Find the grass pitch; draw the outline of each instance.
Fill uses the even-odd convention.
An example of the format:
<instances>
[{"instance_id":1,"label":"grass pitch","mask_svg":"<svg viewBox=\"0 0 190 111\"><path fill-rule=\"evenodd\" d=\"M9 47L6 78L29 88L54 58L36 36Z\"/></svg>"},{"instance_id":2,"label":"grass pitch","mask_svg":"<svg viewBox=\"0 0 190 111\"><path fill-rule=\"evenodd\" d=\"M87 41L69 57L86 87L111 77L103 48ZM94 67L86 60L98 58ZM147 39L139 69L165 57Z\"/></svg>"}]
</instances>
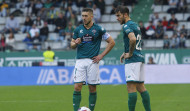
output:
<instances>
[{"instance_id":1,"label":"grass pitch","mask_svg":"<svg viewBox=\"0 0 190 111\"><path fill-rule=\"evenodd\" d=\"M72 101L73 85L58 85L56 86L0 86L0 111L73 111L72 106ZM151 103L152 111L190 111L190 84L165 84L151 85L149 84L145 86L149 91L151 98ZM99 85L98 88L98 97L96 106L95 111L128 111L127 104L127 100L128 96L127 94L126 85ZM87 86L83 86L82 95L82 99L81 106L88 106L88 95L89 95ZM136 106L136 111L145 111L142 104L140 95L138 93L138 98Z\"/></svg>"}]
</instances>

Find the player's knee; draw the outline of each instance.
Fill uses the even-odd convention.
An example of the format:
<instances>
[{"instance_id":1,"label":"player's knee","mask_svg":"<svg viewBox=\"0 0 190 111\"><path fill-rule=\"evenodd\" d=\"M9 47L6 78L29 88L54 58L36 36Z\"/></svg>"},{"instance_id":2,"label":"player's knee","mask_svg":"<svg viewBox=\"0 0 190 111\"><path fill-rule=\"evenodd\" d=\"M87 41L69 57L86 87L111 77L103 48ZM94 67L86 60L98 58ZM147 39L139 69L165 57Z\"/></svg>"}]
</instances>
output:
<instances>
[{"instance_id":1,"label":"player's knee","mask_svg":"<svg viewBox=\"0 0 190 111\"><path fill-rule=\"evenodd\" d=\"M77 91L81 91L82 87L82 84L75 84L74 88L76 92Z\"/></svg>"},{"instance_id":2,"label":"player's knee","mask_svg":"<svg viewBox=\"0 0 190 111\"><path fill-rule=\"evenodd\" d=\"M141 93L145 91L146 91L146 89L144 85L145 84L138 84L137 87L137 91Z\"/></svg>"},{"instance_id":3,"label":"player's knee","mask_svg":"<svg viewBox=\"0 0 190 111\"><path fill-rule=\"evenodd\" d=\"M93 93L96 92L96 86L94 85L89 85L89 92Z\"/></svg>"}]
</instances>

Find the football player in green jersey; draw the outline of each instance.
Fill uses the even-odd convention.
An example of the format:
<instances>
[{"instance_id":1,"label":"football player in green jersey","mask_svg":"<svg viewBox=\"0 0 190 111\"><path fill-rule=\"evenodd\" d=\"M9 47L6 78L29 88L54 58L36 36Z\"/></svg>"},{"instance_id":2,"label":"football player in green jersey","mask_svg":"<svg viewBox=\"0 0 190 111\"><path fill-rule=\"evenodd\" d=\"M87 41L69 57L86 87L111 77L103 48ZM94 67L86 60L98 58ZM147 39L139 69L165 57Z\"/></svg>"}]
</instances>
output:
<instances>
[{"instance_id":1,"label":"football player in green jersey","mask_svg":"<svg viewBox=\"0 0 190 111\"><path fill-rule=\"evenodd\" d=\"M137 99L137 90L141 95L143 104L146 111L151 111L150 104L150 98L149 94L144 85L144 58L141 52L142 48L141 47L141 34L140 29L137 24L130 19L129 13L129 9L125 6L118 6L116 10L115 11L117 19L121 25L122 23L123 25L123 32L124 48L124 52L121 56L120 59L121 63L123 63L123 59L125 59L125 73L127 85L128 95L128 105L129 111L135 111L135 107Z\"/></svg>"},{"instance_id":2,"label":"football player in green jersey","mask_svg":"<svg viewBox=\"0 0 190 111\"><path fill-rule=\"evenodd\" d=\"M73 103L74 111L76 111L79 109L81 98L81 91L83 83L87 81L89 88L89 108L93 111L94 111L97 96L96 91L96 84L100 84L99 71L99 61L114 47L115 43L111 36L108 34L104 28L94 23L93 22L93 10L89 8L84 8L82 11L83 26L82 24L75 29L73 38L71 42L71 48L75 49L76 47L77 49L77 57L76 64L74 70L74 84ZM104 51L100 54L99 53L101 43L102 39L106 41L108 44Z\"/></svg>"}]
</instances>

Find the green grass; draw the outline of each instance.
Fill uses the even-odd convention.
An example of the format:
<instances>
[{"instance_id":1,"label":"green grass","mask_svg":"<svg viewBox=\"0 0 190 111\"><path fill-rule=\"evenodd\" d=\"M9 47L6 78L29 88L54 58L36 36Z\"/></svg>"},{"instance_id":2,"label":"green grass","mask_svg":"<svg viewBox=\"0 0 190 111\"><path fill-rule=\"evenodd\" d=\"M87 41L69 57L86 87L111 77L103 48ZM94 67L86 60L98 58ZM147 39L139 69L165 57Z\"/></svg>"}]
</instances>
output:
<instances>
[{"instance_id":1,"label":"green grass","mask_svg":"<svg viewBox=\"0 0 190 111\"><path fill-rule=\"evenodd\" d=\"M61 86L56 86L0 86L0 111L72 111L72 100L73 86L71 85ZM151 98L151 103L152 111L190 111L190 84L166 84L162 85L145 85L149 91ZM99 85L98 88L98 98L96 106L95 111L128 111L127 106L127 94L126 85ZM88 87L84 85L82 92L82 99L81 106L88 106ZM136 107L136 111L144 111L140 96L139 94Z\"/></svg>"}]
</instances>

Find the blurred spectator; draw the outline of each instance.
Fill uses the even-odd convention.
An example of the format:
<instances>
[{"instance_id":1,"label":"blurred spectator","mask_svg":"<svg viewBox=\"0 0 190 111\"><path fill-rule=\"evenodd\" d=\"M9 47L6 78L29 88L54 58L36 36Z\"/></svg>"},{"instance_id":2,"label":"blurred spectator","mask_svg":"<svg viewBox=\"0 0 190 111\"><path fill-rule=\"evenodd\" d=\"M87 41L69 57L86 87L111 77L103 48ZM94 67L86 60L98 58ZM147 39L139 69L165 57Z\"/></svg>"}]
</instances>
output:
<instances>
[{"instance_id":1,"label":"blurred spectator","mask_svg":"<svg viewBox=\"0 0 190 111\"><path fill-rule=\"evenodd\" d=\"M155 39L163 39L164 31L162 24L162 22L160 21L158 21L158 24L155 31Z\"/></svg>"},{"instance_id":2,"label":"blurred spectator","mask_svg":"<svg viewBox=\"0 0 190 111\"><path fill-rule=\"evenodd\" d=\"M177 35L178 34L174 34L172 37L171 42L171 48L178 48L179 46L179 39Z\"/></svg>"},{"instance_id":3,"label":"blurred spectator","mask_svg":"<svg viewBox=\"0 0 190 111\"><path fill-rule=\"evenodd\" d=\"M33 24L35 24L37 28L41 29L44 25L44 21L38 16L36 20L34 20Z\"/></svg>"},{"instance_id":4,"label":"blurred spectator","mask_svg":"<svg viewBox=\"0 0 190 111\"><path fill-rule=\"evenodd\" d=\"M168 27L168 22L166 18L166 16L164 16L162 21L162 25L164 29L164 31L166 31Z\"/></svg>"},{"instance_id":5,"label":"blurred spectator","mask_svg":"<svg viewBox=\"0 0 190 111\"><path fill-rule=\"evenodd\" d=\"M33 24L32 27L29 32L30 32L31 38L35 38L34 37L37 31L38 34L40 31L36 26L37 25Z\"/></svg>"},{"instance_id":6,"label":"blurred spectator","mask_svg":"<svg viewBox=\"0 0 190 111\"><path fill-rule=\"evenodd\" d=\"M32 40L31 36L30 35L28 31L27 34L24 40L23 41L25 44L26 42L26 47L25 51L27 52L32 50L33 49Z\"/></svg>"},{"instance_id":7,"label":"blurred spectator","mask_svg":"<svg viewBox=\"0 0 190 111\"><path fill-rule=\"evenodd\" d=\"M67 4L66 0L62 0L60 4L60 6L64 11L68 6L68 2Z\"/></svg>"},{"instance_id":8,"label":"blurred spectator","mask_svg":"<svg viewBox=\"0 0 190 111\"><path fill-rule=\"evenodd\" d=\"M163 41L163 45L164 43L163 48L164 49L169 49L170 47L170 41L167 34L166 36L165 34Z\"/></svg>"},{"instance_id":9,"label":"blurred spectator","mask_svg":"<svg viewBox=\"0 0 190 111\"><path fill-rule=\"evenodd\" d=\"M65 27L66 29L67 22L65 16L61 13L60 13L58 18L55 20L55 24L56 28L55 27L55 32L58 32L60 37L61 36L62 36L64 32Z\"/></svg>"},{"instance_id":10,"label":"blurred spectator","mask_svg":"<svg viewBox=\"0 0 190 111\"><path fill-rule=\"evenodd\" d=\"M43 6L42 2L40 1L42 0L36 0L38 1L33 1L32 4L32 13L36 14L34 15L37 16L38 12L39 10L40 12L40 10Z\"/></svg>"},{"instance_id":11,"label":"blurred spectator","mask_svg":"<svg viewBox=\"0 0 190 111\"><path fill-rule=\"evenodd\" d=\"M37 50L38 51L42 50L41 49L41 39L38 32L35 32L35 34L33 38L32 39L33 49Z\"/></svg>"},{"instance_id":12,"label":"blurred spectator","mask_svg":"<svg viewBox=\"0 0 190 111\"><path fill-rule=\"evenodd\" d=\"M49 32L48 24L45 22L43 28L40 29L40 34L41 42L43 42L47 40Z\"/></svg>"},{"instance_id":13,"label":"blurred spectator","mask_svg":"<svg viewBox=\"0 0 190 111\"><path fill-rule=\"evenodd\" d=\"M85 7L89 8L93 8L93 4L94 4L92 0L88 0L87 2L87 6Z\"/></svg>"},{"instance_id":14,"label":"blurred spectator","mask_svg":"<svg viewBox=\"0 0 190 111\"><path fill-rule=\"evenodd\" d=\"M13 17L15 16L11 14L9 18L7 18L4 31L6 32L4 33L11 33L9 32L17 33L19 30L19 26L20 28L18 20Z\"/></svg>"},{"instance_id":15,"label":"blurred spectator","mask_svg":"<svg viewBox=\"0 0 190 111\"><path fill-rule=\"evenodd\" d=\"M182 48L186 48L186 47L185 43L186 39L183 33L181 33L180 36L179 40L180 38L179 43L179 47Z\"/></svg>"},{"instance_id":16,"label":"blurred spectator","mask_svg":"<svg viewBox=\"0 0 190 111\"><path fill-rule=\"evenodd\" d=\"M163 0L154 0L154 5L163 5Z\"/></svg>"},{"instance_id":17,"label":"blurred spectator","mask_svg":"<svg viewBox=\"0 0 190 111\"><path fill-rule=\"evenodd\" d=\"M185 25L182 25L182 28L180 29L180 33L183 33L186 38L187 36L188 31L185 27Z\"/></svg>"},{"instance_id":18,"label":"blurred spectator","mask_svg":"<svg viewBox=\"0 0 190 111\"><path fill-rule=\"evenodd\" d=\"M105 11L105 1L103 0L97 0L97 3L96 4L99 9L100 9L101 15L103 15Z\"/></svg>"},{"instance_id":19,"label":"blurred spectator","mask_svg":"<svg viewBox=\"0 0 190 111\"><path fill-rule=\"evenodd\" d=\"M18 9L23 8L25 8L28 3L28 0L19 0L16 5L17 10Z\"/></svg>"},{"instance_id":20,"label":"blurred spectator","mask_svg":"<svg viewBox=\"0 0 190 111\"><path fill-rule=\"evenodd\" d=\"M147 64L155 64L154 59L153 61L153 57L149 57L149 60Z\"/></svg>"},{"instance_id":21,"label":"blurred spectator","mask_svg":"<svg viewBox=\"0 0 190 111\"><path fill-rule=\"evenodd\" d=\"M113 4L112 7L110 14L111 15L115 14L115 10L116 8Z\"/></svg>"},{"instance_id":22,"label":"blurred spectator","mask_svg":"<svg viewBox=\"0 0 190 111\"><path fill-rule=\"evenodd\" d=\"M33 22L30 17L31 16L27 16L25 20L24 25L22 29L22 33L24 33L29 32L32 27L33 23Z\"/></svg>"},{"instance_id":23,"label":"blurred spectator","mask_svg":"<svg viewBox=\"0 0 190 111\"><path fill-rule=\"evenodd\" d=\"M40 20L47 21L47 11L49 11L44 8L42 8L39 12L38 10L37 17L40 17L42 19Z\"/></svg>"},{"instance_id":24,"label":"blurred spectator","mask_svg":"<svg viewBox=\"0 0 190 111\"><path fill-rule=\"evenodd\" d=\"M142 21L139 21L139 25L141 32L143 40L144 39L148 39L146 33L146 27L145 29L144 25Z\"/></svg>"},{"instance_id":25,"label":"blurred spectator","mask_svg":"<svg viewBox=\"0 0 190 111\"><path fill-rule=\"evenodd\" d=\"M51 8L53 4L50 0L46 0L45 5L44 3L44 8L49 9Z\"/></svg>"},{"instance_id":26,"label":"blurred spectator","mask_svg":"<svg viewBox=\"0 0 190 111\"><path fill-rule=\"evenodd\" d=\"M0 16L2 17L6 17L7 15L7 10L9 7L9 5L4 1L6 0L3 0L0 6Z\"/></svg>"},{"instance_id":27,"label":"blurred spectator","mask_svg":"<svg viewBox=\"0 0 190 111\"><path fill-rule=\"evenodd\" d=\"M56 10L54 6L52 6L48 12L47 15L48 20L48 24L54 24L54 22L58 15L58 11Z\"/></svg>"},{"instance_id":28,"label":"blurred spectator","mask_svg":"<svg viewBox=\"0 0 190 111\"><path fill-rule=\"evenodd\" d=\"M168 30L173 30L174 28L174 27L178 25L178 21L176 17L175 18L175 14L171 14L171 18L168 23Z\"/></svg>"},{"instance_id":29,"label":"blurred spectator","mask_svg":"<svg viewBox=\"0 0 190 111\"><path fill-rule=\"evenodd\" d=\"M93 11L94 19L95 23L99 23L101 19L101 13L99 8L97 8L97 7L94 3L93 7Z\"/></svg>"},{"instance_id":30,"label":"blurred spectator","mask_svg":"<svg viewBox=\"0 0 190 111\"><path fill-rule=\"evenodd\" d=\"M170 8L166 11L169 13L177 13L177 6L178 0L168 0L168 1Z\"/></svg>"},{"instance_id":31,"label":"blurred spectator","mask_svg":"<svg viewBox=\"0 0 190 111\"><path fill-rule=\"evenodd\" d=\"M5 51L6 43L6 38L4 34L1 34L0 45L0 51L4 51L3 52Z\"/></svg>"},{"instance_id":32,"label":"blurred spectator","mask_svg":"<svg viewBox=\"0 0 190 111\"><path fill-rule=\"evenodd\" d=\"M55 54L54 51L52 51L50 46L49 45L47 49L44 53L43 51L44 61L47 62L53 62L55 58Z\"/></svg>"},{"instance_id":33,"label":"blurred spectator","mask_svg":"<svg viewBox=\"0 0 190 111\"><path fill-rule=\"evenodd\" d=\"M187 1L185 0L179 0L177 4L178 12L182 13L186 13L187 11Z\"/></svg>"},{"instance_id":34,"label":"blurred spectator","mask_svg":"<svg viewBox=\"0 0 190 111\"><path fill-rule=\"evenodd\" d=\"M65 32L66 38L65 36L66 40L69 40L70 41L73 36L73 33L75 28L72 24L72 22L69 22L68 26L66 27ZM70 43L70 42L69 41L69 43Z\"/></svg>"},{"instance_id":35,"label":"blurred spectator","mask_svg":"<svg viewBox=\"0 0 190 111\"><path fill-rule=\"evenodd\" d=\"M14 46L15 46L15 44L14 33L10 33L8 38L6 38L6 50L8 50L12 51Z\"/></svg>"},{"instance_id":36,"label":"blurred spectator","mask_svg":"<svg viewBox=\"0 0 190 111\"><path fill-rule=\"evenodd\" d=\"M53 2L53 6L56 7L60 7L61 6L61 2L64 0L54 0Z\"/></svg>"},{"instance_id":37,"label":"blurred spectator","mask_svg":"<svg viewBox=\"0 0 190 111\"><path fill-rule=\"evenodd\" d=\"M154 37L155 33L155 27L152 22L153 21L149 21L149 25L146 29L146 34L149 39L151 38L152 39Z\"/></svg>"},{"instance_id":38,"label":"blurred spectator","mask_svg":"<svg viewBox=\"0 0 190 111\"><path fill-rule=\"evenodd\" d=\"M76 15L72 13L70 17L67 21L73 22L72 23L74 27L78 26L79 23L78 22L77 16Z\"/></svg>"},{"instance_id":39,"label":"blurred spectator","mask_svg":"<svg viewBox=\"0 0 190 111\"><path fill-rule=\"evenodd\" d=\"M152 15L151 20L152 22L153 20L153 24L156 28L158 21L163 21L159 18L159 14L158 13L154 13L154 15Z\"/></svg>"}]
</instances>

